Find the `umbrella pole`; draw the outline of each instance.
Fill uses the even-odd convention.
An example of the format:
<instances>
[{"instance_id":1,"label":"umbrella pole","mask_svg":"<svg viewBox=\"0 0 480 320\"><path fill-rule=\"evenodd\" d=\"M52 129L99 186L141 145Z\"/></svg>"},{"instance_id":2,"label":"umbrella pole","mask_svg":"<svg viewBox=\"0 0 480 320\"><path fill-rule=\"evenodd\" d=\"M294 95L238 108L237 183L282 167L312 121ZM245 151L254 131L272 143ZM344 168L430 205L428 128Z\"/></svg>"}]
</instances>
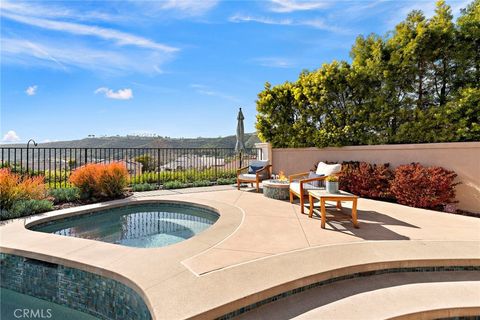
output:
<instances>
[{"instance_id":1,"label":"umbrella pole","mask_svg":"<svg viewBox=\"0 0 480 320\"><path fill-rule=\"evenodd\" d=\"M239 152L239 168L242 168L242 160L243 156L242 158L242 152Z\"/></svg>"}]
</instances>

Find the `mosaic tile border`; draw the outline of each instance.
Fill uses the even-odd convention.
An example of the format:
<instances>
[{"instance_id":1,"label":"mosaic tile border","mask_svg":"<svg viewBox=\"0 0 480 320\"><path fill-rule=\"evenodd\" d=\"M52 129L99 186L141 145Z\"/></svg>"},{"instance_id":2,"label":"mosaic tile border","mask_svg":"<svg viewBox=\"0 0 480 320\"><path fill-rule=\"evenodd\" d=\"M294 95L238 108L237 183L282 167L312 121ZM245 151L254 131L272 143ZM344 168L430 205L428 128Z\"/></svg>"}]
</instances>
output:
<instances>
[{"instance_id":1,"label":"mosaic tile border","mask_svg":"<svg viewBox=\"0 0 480 320\"><path fill-rule=\"evenodd\" d=\"M147 306L139 294L131 288L115 280L81 270L60 265L10 254L0 253L0 286L14 291L48 301L95 316L100 319L145 320L151 320L152 318Z\"/></svg>"},{"instance_id":2,"label":"mosaic tile border","mask_svg":"<svg viewBox=\"0 0 480 320\"><path fill-rule=\"evenodd\" d=\"M308 290L329 284L340 281L363 277L373 276L392 273L413 272L443 272L447 271L451 272L460 271L480 271L480 266L439 266L435 267L417 267L397 268L383 269L371 271L361 272L351 274L337 277L314 283L287 291L246 306L216 318L216 320L225 320L232 319L240 315L267 304Z\"/></svg>"},{"instance_id":3,"label":"mosaic tile border","mask_svg":"<svg viewBox=\"0 0 480 320\"><path fill-rule=\"evenodd\" d=\"M82 217L101 214L115 210L124 210L126 211L133 208L139 208L139 210L143 209L147 211L160 210L166 207L173 207L187 209L195 209L199 214L192 213L188 213L193 215L200 216L210 219L215 222L220 218L220 214L213 209L210 209L205 207L187 203L173 202L145 202L147 203L126 204L118 206L103 208L99 210L94 210L82 212L78 214L65 217L53 217L47 221L36 223L34 222L27 225L27 229L35 231L44 227L60 222L74 221Z\"/></svg>"}]
</instances>

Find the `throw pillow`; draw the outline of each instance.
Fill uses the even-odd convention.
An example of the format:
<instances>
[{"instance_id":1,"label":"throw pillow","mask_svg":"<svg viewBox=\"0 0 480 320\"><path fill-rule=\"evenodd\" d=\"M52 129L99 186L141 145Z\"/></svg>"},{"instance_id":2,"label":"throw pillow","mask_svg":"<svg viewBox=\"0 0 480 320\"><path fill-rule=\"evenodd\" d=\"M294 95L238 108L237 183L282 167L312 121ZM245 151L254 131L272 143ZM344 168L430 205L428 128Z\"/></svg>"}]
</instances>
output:
<instances>
[{"instance_id":1,"label":"throw pillow","mask_svg":"<svg viewBox=\"0 0 480 320\"><path fill-rule=\"evenodd\" d=\"M308 177L308 179L312 178L316 178L324 176L323 174L318 174L312 171L310 171ZM320 182L322 181L312 181L308 183L314 187L320 187Z\"/></svg>"},{"instance_id":2,"label":"throw pillow","mask_svg":"<svg viewBox=\"0 0 480 320\"><path fill-rule=\"evenodd\" d=\"M249 166L248 170L248 174L254 174L259 170L263 168L263 166L251 166L253 165Z\"/></svg>"},{"instance_id":3,"label":"throw pillow","mask_svg":"<svg viewBox=\"0 0 480 320\"><path fill-rule=\"evenodd\" d=\"M341 172L342 167L341 164L334 164L330 165L323 162L320 162L317 167L316 173L318 174L322 174L326 176Z\"/></svg>"}]
</instances>

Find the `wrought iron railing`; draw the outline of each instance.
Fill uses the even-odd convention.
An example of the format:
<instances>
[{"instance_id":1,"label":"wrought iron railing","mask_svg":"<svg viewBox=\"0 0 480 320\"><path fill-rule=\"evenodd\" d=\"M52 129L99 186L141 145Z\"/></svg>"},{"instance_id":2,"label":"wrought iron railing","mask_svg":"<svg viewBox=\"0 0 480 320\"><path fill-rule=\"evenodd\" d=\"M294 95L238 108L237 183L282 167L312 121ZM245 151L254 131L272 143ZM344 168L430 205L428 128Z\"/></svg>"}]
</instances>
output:
<instances>
[{"instance_id":1,"label":"wrought iron railing","mask_svg":"<svg viewBox=\"0 0 480 320\"><path fill-rule=\"evenodd\" d=\"M124 164L129 172L131 184L144 183L150 183L160 185L168 181L192 182L199 180L215 181L220 178L230 178L235 176L237 167L248 165L250 161L262 158L262 150L254 148L247 149L241 155L237 154L233 148L70 148L66 147L58 148L32 147L28 148L22 147L0 147L0 167L8 167L13 171L25 175L43 175L47 184L50 188L64 187L69 186L69 175L76 169L90 163L105 163L120 162Z\"/></svg>"}]
</instances>

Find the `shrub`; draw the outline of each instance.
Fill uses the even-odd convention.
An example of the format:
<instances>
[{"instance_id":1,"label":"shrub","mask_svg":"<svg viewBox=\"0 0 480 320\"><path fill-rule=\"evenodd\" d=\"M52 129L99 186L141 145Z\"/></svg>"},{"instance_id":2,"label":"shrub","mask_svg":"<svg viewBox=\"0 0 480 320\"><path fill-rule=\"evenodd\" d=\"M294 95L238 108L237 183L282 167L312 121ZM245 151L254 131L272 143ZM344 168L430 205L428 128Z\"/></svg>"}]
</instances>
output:
<instances>
[{"instance_id":1,"label":"shrub","mask_svg":"<svg viewBox=\"0 0 480 320\"><path fill-rule=\"evenodd\" d=\"M206 180L197 180L199 181L194 181L192 184L193 187L201 187L210 186L213 184L210 181Z\"/></svg>"},{"instance_id":2,"label":"shrub","mask_svg":"<svg viewBox=\"0 0 480 320\"><path fill-rule=\"evenodd\" d=\"M75 170L70 176L69 181L80 190L82 197L86 198L90 198L94 196L98 196L101 192L99 182L101 176L101 172L104 165L100 164L89 164Z\"/></svg>"},{"instance_id":3,"label":"shrub","mask_svg":"<svg viewBox=\"0 0 480 320\"><path fill-rule=\"evenodd\" d=\"M180 170L173 171L151 172L145 172L140 175L132 176L131 181L132 184L149 183L158 183L158 181L165 183L169 181L179 181L192 182L200 180L205 180L214 181L220 178L236 178L236 169L218 169L210 168L208 169L198 170L194 169Z\"/></svg>"},{"instance_id":4,"label":"shrub","mask_svg":"<svg viewBox=\"0 0 480 320\"><path fill-rule=\"evenodd\" d=\"M221 178L217 179L217 185L222 185L235 184L236 182L236 178Z\"/></svg>"},{"instance_id":5,"label":"shrub","mask_svg":"<svg viewBox=\"0 0 480 320\"><path fill-rule=\"evenodd\" d=\"M141 155L134 158L135 161L141 163L142 165L142 169L145 173L147 171L151 171L155 169L156 165L153 157L147 154L143 154L145 155Z\"/></svg>"},{"instance_id":6,"label":"shrub","mask_svg":"<svg viewBox=\"0 0 480 320\"><path fill-rule=\"evenodd\" d=\"M188 184L182 183L184 182L173 180L175 181L169 181L165 183L164 182L163 188L166 189L172 189L187 188L188 186Z\"/></svg>"},{"instance_id":7,"label":"shrub","mask_svg":"<svg viewBox=\"0 0 480 320\"><path fill-rule=\"evenodd\" d=\"M2 209L0 212L0 216L1 220L16 218L27 216L53 210L53 205L51 201L47 200L27 199L29 200L21 200L17 201L7 210Z\"/></svg>"},{"instance_id":8,"label":"shrub","mask_svg":"<svg viewBox=\"0 0 480 320\"><path fill-rule=\"evenodd\" d=\"M453 182L457 175L453 172L440 167L424 167L416 162L408 165L402 165L396 168L395 173L395 177L391 189L396 198L398 203L414 207L429 208L434 208L451 203L455 197L455 186L459 184Z\"/></svg>"},{"instance_id":9,"label":"shrub","mask_svg":"<svg viewBox=\"0 0 480 320\"><path fill-rule=\"evenodd\" d=\"M340 179L340 189L344 190L363 197L378 199L393 200L393 196L391 192L391 185L393 178L393 172L389 169L389 164L374 165L364 162L359 162L354 161L350 162L344 162L342 165L342 173Z\"/></svg>"},{"instance_id":10,"label":"shrub","mask_svg":"<svg viewBox=\"0 0 480 320\"><path fill-rule=\"evenodd\" d=\"M0 207L8 210L18 201L31 199L40 200L45 199L47 195L44 180L42 176L32 177L22 177L16 173L12 173L9 168L0 169Z\"/></svg>"},{"instance_id":11,"label":"shrub","mask_svg":"<svg viewBox=\"0 0 480 320\"><path fill-rule=\"evenodd\" d=\"M121 163L111 163L109 164L91 164L81 167L74 171L70 177L70 182L80 190L82 197L91 198L115 198L121 196L125 187L128 185L128 171Z\"/></svg>"},{"instance_id":12,"label":"shrub","mask_svg":"<svg viewBox=\"0 0 480 320\"><path fill-rule=\"evenodd\" d=\"M158 187L154 184L145 183L141 183L139 184L134 184L132 185L132 189L134 192L138 192L156 190L157 188Z\"/></svg>"},{"instance_id":13,"label":"shrub","mask_svg":"<svg viewBox=\"0 0 480 320\"><path fill-rule=\"evenodd\" d=\"M108 198L116 198L122 195L124 190L127 186L129 181L129 176L128 171L125 166L120 163L111 163L103 167L100 178L99 183L101 195Z\"/></svg>"},{"instance_id":14,"label":"shrub","mask_svg":"<svg viewBox=\"0 0 480 320\"><path fill-rule=\"evenodd\" d=\"M49 191L49 195L54 198L54 203L60 203L71 202L76 201L80 199L80 191L78 188L72 187L74 188L68 188L50 189Z\"/></svg>"}]
</instances>

